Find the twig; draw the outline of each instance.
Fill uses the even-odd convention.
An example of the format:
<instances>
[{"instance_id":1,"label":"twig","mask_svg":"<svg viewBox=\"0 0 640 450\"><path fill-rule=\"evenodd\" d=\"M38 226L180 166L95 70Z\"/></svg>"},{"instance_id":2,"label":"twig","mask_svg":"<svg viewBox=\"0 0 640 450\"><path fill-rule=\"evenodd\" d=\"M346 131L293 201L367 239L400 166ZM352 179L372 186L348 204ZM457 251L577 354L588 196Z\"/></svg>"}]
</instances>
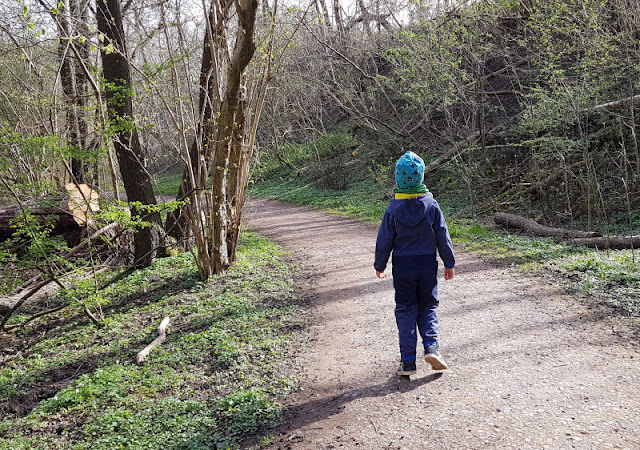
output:
<instances>
[{"instance_id":1,"label":"twig","mask_svg":"<svg viewBox=\"0 0 640 450\"><path fill-rule=\"evenodd\" d=\"M74 300L82 304L85 315L90 319L92 323L98 327L103 327L104 323L92 313L87 304L83 301L81 301L75 297L73 297Z\"/></svg>"},{"instance_id":2,"label":"twig","mask_svg":"<svg viewBox=\"0 0 640 450\"><path fill-rule=\"evenodd\" d=\"M67 303L58 307L49 310L43 311L32 316L23 322L17 324L7 325L5 328L6 331L11 331L15 329L23 327L34 320L40 317L57 312L69 306Z\"/></svg>"},{"instance_id":3,"label":"twig","mask_svg":"<svg viewBox=\"0 0 640 450\"><path fill-rule=\"evenodd\" d=\"M159 325L158 330L159 336L146 347L136 355L136 363L141 366L152 350L157 346L164 342L166 338L166 329L170 321L170 317L165 317Z\"/></svg>"}]
</instances>

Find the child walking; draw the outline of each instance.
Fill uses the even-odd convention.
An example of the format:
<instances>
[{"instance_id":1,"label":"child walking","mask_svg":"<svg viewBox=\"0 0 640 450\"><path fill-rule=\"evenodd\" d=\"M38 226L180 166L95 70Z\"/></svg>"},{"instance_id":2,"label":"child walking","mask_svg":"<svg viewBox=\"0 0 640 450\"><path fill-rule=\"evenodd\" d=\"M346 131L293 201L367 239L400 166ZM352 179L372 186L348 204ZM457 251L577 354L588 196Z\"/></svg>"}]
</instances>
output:
<instances>
[{"instance_id":1,"label":"child walking","mask_svg":"<svg viewBox=\"0 0 640 450\"><path fill-rule=\"evenodd\" d=\"M377 236L374 267L378 278L387 278L385 271L389 257L392 252L393 278L396 305L395 314L399 335L401 362L397 371L398 375L412 375L416 373L416 349L417 343L416 326L422 339L425 352L425 361L429 363L433 370L444 370L448 367L438 348L439 324L437 314L438 303L437 292L437 252L445 264L444 277L447 281L454 277L455 258L449 233L443 216L438 204L424 184L424 161L414 153L408 151L397 161L395 173L396 187L394 191L395 195L386 210Z\"/></svg>"}]
</instances>

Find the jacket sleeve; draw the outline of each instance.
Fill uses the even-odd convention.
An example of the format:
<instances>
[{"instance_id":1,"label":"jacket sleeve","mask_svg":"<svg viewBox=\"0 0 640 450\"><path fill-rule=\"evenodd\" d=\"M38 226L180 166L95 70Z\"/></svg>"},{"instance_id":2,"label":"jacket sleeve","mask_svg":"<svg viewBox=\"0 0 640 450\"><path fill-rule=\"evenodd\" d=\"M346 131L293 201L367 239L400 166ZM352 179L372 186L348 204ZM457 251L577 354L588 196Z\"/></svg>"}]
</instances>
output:
<instances>
[{"instance_id":1,"label":"jacket sleeve","mask_svg":"<svg viewBox=\"0 0 640 450\"><path fill-rule=\"evenodd\" d=\"M435 213L433 227L436 238L438 252L446 268L453 268L455 265L455 258L451 240L445 220L437 202L434 202Z\"/></svg>"},{"instance_id":2,"label":"jacket sleeve","mask_svg":"<svg viewBox=\"0 0 640 450\"><path fill-rule=\"evenodd\" d=\"M379 229L378 235L376 243L374 268L378 271L384 271L387 265L388 260L392 250L395 236L394 218L386 211Z\"/></svg>"}]
</instances>

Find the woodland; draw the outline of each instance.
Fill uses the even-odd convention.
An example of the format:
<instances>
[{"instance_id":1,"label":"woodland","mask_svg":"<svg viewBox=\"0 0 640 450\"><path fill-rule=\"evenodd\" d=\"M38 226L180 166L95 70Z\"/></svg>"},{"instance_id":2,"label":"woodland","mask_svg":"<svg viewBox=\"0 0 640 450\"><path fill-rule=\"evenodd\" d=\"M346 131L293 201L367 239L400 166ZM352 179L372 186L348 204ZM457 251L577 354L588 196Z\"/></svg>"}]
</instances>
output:
<instances>
[{"instance_id":1,"label":"woodland","mask_svg":"<svg viewBox=\"0 0 640 450\"><path fill-rule=\"evenodd\" d=\"M314 182L339 190L368 172L389 190L388 167L403 149L411 149L425 157L429 181L450 178L465 213L472 216L499 211L525 212L546 224L617 230L633 235L640 198L640 154L636 130L639 7L635 1L482 1L465 3L357 2L347 5L320 1L297 5L238 3L78 1L48 2L4 1L5 17L2 27L2 96L0 106L2 129L2 203L14 209L3 212L3 234L9 238L15 228L31 246L40 245L33 236L54 233L67 234L67 244L79 244L78 235L52 218L44 228L42 216L54 217L42 202L59 202L67 184L86 185L101 201L83 236L122 238L119 255L131 266L145 267L170 246L186 249L195 243L199 271L204 278L225 271L234 260L247 184L269 168L269 159L292 171L292 145L310 143L325 136L337 136L339 143L318 158ZM157 205L153 186L165 171L183 172L176 203Z\"/></svg>"},{"instance_id":2,"label":"woodland","mask_svg":"<svg viewBox=\"0 0 640 450\"><path fill-rule=\"evenodd\" d=\"M565 239L599 239L591 246L634 249L640 246L640 153L638 138L640 106L640 4L635 0L352 0L315 0L286 3L280 0L0 0L0 279L0 333L13 333L60 311L75 311L93 327L110 327L107 293L161 260L192 254L196 271L184 277L195 284L237 269L244 205L253 188L261 196L260 185L286 191L309 185L337 198L344 192L355 199L363 189L382 202L391 197L394 161L407 149L421 155L426 163L426 183L451 217L479 223L496 222ZM7 405L25 400L17 394L1 393ZM7 406L4 411L19 415L27 412ZM144 337L157 336L154 323ZM52 397L48 391L32 398Z\"/></svg>"}]
</instances>

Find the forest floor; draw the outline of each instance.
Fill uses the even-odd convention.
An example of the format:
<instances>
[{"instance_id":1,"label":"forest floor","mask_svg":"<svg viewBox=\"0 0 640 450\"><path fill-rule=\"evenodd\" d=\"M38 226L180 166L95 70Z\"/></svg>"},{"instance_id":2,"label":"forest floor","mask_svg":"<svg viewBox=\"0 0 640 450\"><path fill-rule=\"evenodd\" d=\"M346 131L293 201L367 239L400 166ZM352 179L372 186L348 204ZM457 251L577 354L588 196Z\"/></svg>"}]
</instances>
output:
<instances>
[{"instance_id":1,"label":"forest floor","mask_svg":"<svg viewBox=\"0 0 640 450\"><path fill-rule=\"evenodd\" d=\"M569 295L546 280L458 249L455 279L446 282L439 274L441 349L451 368L446 372L433 372L427 363L419 359L417 375L408 378L395 375L398 358L392 279L377 280L372 264L377 229L376 225L270 200L253 200L246 208L249 227L286 247L300 265L303 287L308 293L312 322L313 343L302 350L305 367L300 389L288 398L286 423L274 433L270 448L384 448L403 449L440 448L640 448L640 348L633 335L593 306L597 301Z\"/></svg>"}]
</instances>

